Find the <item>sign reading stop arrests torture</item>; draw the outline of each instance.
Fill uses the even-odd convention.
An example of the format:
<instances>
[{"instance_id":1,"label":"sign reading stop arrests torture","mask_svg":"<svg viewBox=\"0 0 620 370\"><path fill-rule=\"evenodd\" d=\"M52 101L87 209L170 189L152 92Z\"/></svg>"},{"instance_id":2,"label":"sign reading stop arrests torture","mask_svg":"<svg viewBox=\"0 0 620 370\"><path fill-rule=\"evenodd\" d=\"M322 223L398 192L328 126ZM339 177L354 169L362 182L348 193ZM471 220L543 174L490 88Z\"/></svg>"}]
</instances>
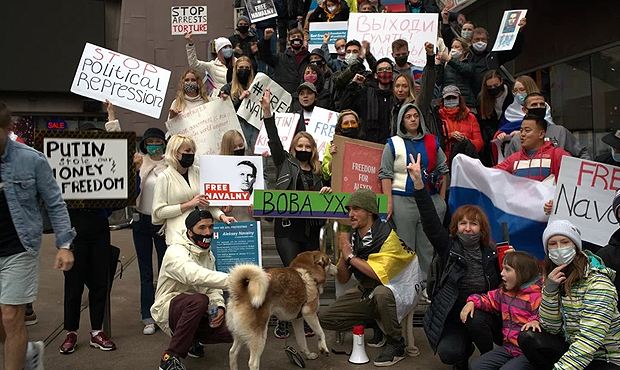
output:
<instances>
[{"instance_id":1,"label":"sign reading stop arrests torture","mask_svg":"<svg viewBox=\"0 0 620 370\"><path fill-rule=\"evenodd\" d=\"M71 87L71 92L87 97L101 101L109 100L114 105L158 119L162 109L171 72L143 61L88 43L85 47Z\"/></svg>"},{"instance_id":2,"label":"sign reading stop arrests torture","mask_svg":"<svg viewBox=\"0 0 620 370\"><path fill-rule=\"evenodd\" d=\"M207 34L207 6L171 6L171 35L183 35L188 32L192 32L194 34Z\"/></svg>"}]
</instances>

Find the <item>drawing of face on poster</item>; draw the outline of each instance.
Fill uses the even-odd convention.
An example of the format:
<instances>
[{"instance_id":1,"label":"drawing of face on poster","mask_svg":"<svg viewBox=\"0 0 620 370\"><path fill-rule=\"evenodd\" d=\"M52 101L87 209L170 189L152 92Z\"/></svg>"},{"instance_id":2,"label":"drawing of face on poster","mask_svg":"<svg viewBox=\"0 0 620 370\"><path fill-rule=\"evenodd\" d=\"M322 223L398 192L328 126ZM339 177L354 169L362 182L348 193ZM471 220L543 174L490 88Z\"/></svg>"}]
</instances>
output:
<instances>
[{"instance_id":1,"label":"drawing of face on poster","mask_svg":"<svg viewBox=\"0 0 620 370\"><path fill-rule=\"evenodd\" d=\"M519 11L514 11L516 12L512 12L508 13L504 26L502 33L513 33L516 29L520 16L521 12Z\"/></svg>"},{"instance_id":2,"label":"drawing of face on poster","mask_svg":"<svg viewBox=\"0 0 620 370\"><path fill-rule=\"evenodd\" d=\"M245 160L247 161L242 161L237 164L237 171L239 182L239 190L252 194L254 185L255 181L256 183L257 170L256 166L252 162Z\"/></svg>"}]
</instances>

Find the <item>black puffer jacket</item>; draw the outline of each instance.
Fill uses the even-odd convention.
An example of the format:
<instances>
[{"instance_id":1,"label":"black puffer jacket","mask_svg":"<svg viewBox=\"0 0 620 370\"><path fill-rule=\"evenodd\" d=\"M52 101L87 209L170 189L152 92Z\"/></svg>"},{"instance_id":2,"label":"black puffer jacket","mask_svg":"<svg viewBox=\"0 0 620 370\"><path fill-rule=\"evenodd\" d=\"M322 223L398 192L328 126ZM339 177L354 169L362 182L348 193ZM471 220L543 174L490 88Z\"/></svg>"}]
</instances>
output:
<instances>
[{"instance_id":1,"label":"black puffer jacket","mask_svg":"<svg viewBox=\"0 0 620 370\"><path fill-rule=\"evenodd\" d=\"M475 72L475 65L471 61L469 56L461 61L453 59L451 59L448 63L439 65L440 84L443 88L450 85L454 85L458 87L462 96L463 96L468 107L477 109L477 99L473 92L474 90L473 85L476 79Z\"/></svg>"},{"instance_id":2,"label":"black puffer jacket","mask_svg":"<svg viewBox=\"0 0 620 370\"><path fill-rule=\"evenodd\" d=\"M423 229L439 258L443 267L434 286L433 292L429 292L432 296L432 302L430 308L426 312L423 322L425 332L432 348L435 352L443 332L446 319L455 306L459 296L459 280L467 273L467 267L461 243L456 239L451 237L448 232L442 225L430 196L425 189L414 191L414 197L419 210ZM501 281L496 252L494 246L482 246L482 259L484 272L486 279L486 289L483 293L497 288Z\"/></svg>"},{"instance_id":3,"label":"black puffer jacket","mask_svg":"<svg viewBox=\"0 0 620 370\"><path fill-rule=\"evenodd\" d=\"M271 41L264 38L260 45L259 51L260 59L270 66L274 68L273 79L284 89L291 94L295 92L307 64L309 52L305 49L299 52L303 53L303 57L299 58L300 63L297 62L298 59L295 53L291 48L287 48L284 52L279 52L274 56L271 50Z\"/></svg>"},{"instance_id":4,"label":"black puffer jacket","mask_svg":"<svg viewBox=\"0 0 620 370\"><path fill-rule=\"evenodd\" d=\"M620 293L620 229L612 234L612 235L609 241L608 245L598 250L596 254L603 259L605 266L610 268L616 271L616 275L614 280L614 284ZM618 307L620 310L620 300L618 303Z\"/></svg>"}]
</instances>

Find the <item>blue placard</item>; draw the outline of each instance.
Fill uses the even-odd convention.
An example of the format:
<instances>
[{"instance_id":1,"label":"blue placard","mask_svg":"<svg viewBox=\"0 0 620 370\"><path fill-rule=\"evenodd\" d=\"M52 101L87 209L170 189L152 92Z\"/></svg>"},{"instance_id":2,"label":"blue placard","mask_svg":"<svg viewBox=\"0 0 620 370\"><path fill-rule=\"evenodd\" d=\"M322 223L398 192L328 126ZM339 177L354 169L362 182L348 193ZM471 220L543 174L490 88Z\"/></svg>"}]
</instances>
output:
<instances>
[{"instance_id":1,"label":"blue placard","mask_svg":"<svg viewBox=\"0 0 620 370\"><path fill-rule=\"evenodd\" d=\"M261 240L260 229L260 222L251 221L245 222L235 222L228 225L224 223L216 223L214 226L213 236L211 244L211 248L216 260L216 270L222 272L228 273L231 268L240 263L250 263L262 266Z\"/></svg>"}]
</instances>

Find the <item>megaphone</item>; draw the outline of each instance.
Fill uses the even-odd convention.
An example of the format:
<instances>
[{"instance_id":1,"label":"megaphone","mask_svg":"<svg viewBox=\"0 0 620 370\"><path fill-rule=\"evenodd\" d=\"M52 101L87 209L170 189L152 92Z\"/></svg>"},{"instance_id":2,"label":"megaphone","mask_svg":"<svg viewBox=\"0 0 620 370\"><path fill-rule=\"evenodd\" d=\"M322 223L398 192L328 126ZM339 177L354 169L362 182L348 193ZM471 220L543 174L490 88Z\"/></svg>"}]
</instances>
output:
<instances>
[{"instance_id":1,"label":"megaphone","mask_svg":"<svg viewBox=\"0 0 620 370\"><path fill-rule=\"evenodd\" d=\"M366 353L365 348L364 333L364 329L365 329L363 325L357 325L353 327L353 346L350 357L348 361L354 364L365 364L369 362L369 359Z\"/></svg>"}]
</instances>

